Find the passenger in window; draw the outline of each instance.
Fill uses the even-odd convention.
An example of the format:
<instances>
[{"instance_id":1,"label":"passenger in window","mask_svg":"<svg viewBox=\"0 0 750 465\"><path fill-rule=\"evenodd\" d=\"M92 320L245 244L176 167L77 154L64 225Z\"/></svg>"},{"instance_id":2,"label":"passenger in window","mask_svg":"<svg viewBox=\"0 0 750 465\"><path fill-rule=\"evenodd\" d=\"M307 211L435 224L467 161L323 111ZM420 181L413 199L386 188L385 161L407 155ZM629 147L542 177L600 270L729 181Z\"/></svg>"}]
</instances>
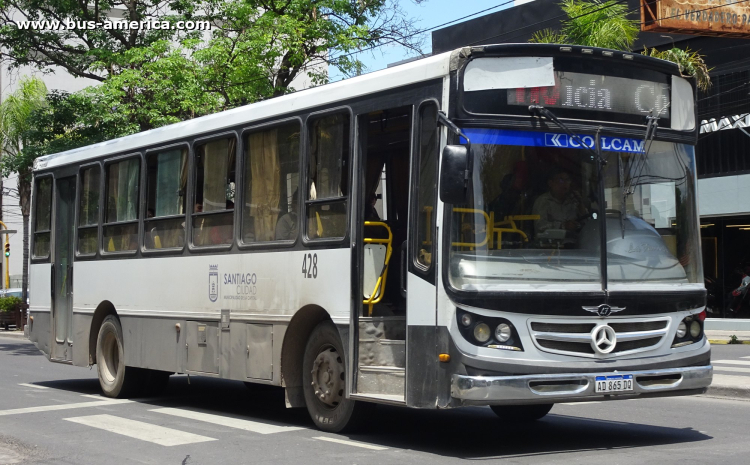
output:
<instances>
[{"instance_id":1,"label":"passenger in window","mask_svg":"<svg viewBox=\"0 0 750 465\"><path fill-rule=\"evenodd\" d=\"M535 221L535 234L539 234L552 229L564 230L571 233L578 231L581 226L580 219L587 214L587 209L579 192L572 189L572 179L567 171L560 169L552 172L547 183L548 191L538 197L534 204L532 213L541 217Z\"/></svg>"},{"instance_id":2,"label":"passenger in window","mask_svg":"<svg viewBox=\"0 0 750 465\"><path fill-rule=\"evenodd\" d=\"M290 211L285 214L278 220L275 231L275 240L295 240L298 234L298 218L297 214L298 208L298 192L296 189L292 195Z\"/></svg>"},{"instance_id":3,"label":"passenger in window","mask_svg":"<svg viewBox=\"0 0 750 465\"><path fill-rule=\"evenodd\" d=\"M375 206L378 199L376 194L372 193L368 199L366 210L365 221L380 221L380 218Z\"/></svg>"}]
</instances>

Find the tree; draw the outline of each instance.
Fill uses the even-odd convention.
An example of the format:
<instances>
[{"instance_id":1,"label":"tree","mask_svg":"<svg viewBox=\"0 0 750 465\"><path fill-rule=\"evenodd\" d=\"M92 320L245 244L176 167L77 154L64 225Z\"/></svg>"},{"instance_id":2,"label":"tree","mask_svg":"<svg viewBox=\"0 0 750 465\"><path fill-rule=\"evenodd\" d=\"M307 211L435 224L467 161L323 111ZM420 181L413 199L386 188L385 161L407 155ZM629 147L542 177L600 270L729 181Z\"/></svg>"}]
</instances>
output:
<instances>
[{"instance_id":1,"label":"tree","mask_svg":"<svg viewBox=\"0 0 750 465\"><path fill-rule=\"evenodd\" d=\"M569 19L564 20L560 31L548 29L537 31L532 37L531 42L544 43L563 43L622 50L630 50L640 30L638 20L627 19L628 5L615 0L602 1L598 0L563 0L559 5Z\"/></svg>"},{"instance_id":2,"label":"tree","mask_svg":"<svg viewBox=\"0 0 750 465\"><path fill-rule=\"evenodd\" d=\"M26 302L28 282L28 266L29 250L28 233L30 206L31 165L25 162L25 149L28 144L28 133L33 125L33 117L37 112L45 107L47 88L39 78L28 78L20 81L18 90L6 97L0 106L0 148L2 152L3 173L18 172L17 178L19 198L23 221L23 261L22 302Z\"/></svg>"},{"instance_id":3,"label":"tree","mask_svg":"<svg viewBox=\"0 0 750 465\"><path fill-rule=\"evenodd\" d=\"M615 0L563 0L560 4L568 19L564 20L560 31L545 29L535 32L529 42L539 43L561 43L608 48L617 50L630 51L639 33L639 21L628 19L628 5ZM710 87L710 70L699 53L674 47L664 51L645 49L641 54L677 63L682 75L695 77L698 89L705 91Z\"/></svg>"},{"instance_id":4,"label":"tree","mask_svg":"<svg viewBox=\"0 0 750 465\"><path fill-rule=\"evenodd\" d=\"M682 75L695 77L698 90L705 91L711 86L710 75L710 71L705 62L702 55L696 52L691 52L689 48L683 49L675 47L662 51L652 48L651 50L645 49L641 54L674 62L679 66Z\"/></svg>"}]
</instances>

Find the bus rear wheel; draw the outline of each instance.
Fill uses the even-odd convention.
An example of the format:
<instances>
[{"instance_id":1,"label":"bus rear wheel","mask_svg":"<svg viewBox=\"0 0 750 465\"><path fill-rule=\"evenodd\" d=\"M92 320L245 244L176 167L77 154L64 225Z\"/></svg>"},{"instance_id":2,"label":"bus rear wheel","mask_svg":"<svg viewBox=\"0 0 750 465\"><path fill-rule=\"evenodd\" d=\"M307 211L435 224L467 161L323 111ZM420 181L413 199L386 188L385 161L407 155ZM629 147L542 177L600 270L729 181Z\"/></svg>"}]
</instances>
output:
<instances>
[{"instance_id":1,"label":"bus rear wheel","mask_svg":"<svg viewBox=\"0 0 750 465\"><path fill-rule=\"evenodd\" d=\"M99 331L96 348L96 355L98 378L104 395L108 397L121 398L134 396L137 392L137 388L142 380L142 372L135 368L125 366L122 325L115 316L110 315L104 319Z\"/></svg>"},{"instance_id":2,"label":"bus rear wheel","mask_svg":"<svg viewBox=\"0 0 750 465\"><path fill-rule=\"evenodd\" d=\"M539 420L549 413L554 404L534 404L530 405L492 405L490 407L495 414L502 419L512 422L529 422Z\"/></svg>"},{"instance_id":3,"label":"bus rear wheel","mask_svg":"<svg viewBox=\"0 0 750 465\"><path fill-rule=\"evenodd\" d=\"M314 329L307 342L303 360L303 390L307 409L316 427L322 430L332 432L340 432L354 429L364 416L363 411L368 406L345 397L346 384L346 370L343 347L337 329L331 321L327 320L322 322Z\"/></svg>"}]
</instances>

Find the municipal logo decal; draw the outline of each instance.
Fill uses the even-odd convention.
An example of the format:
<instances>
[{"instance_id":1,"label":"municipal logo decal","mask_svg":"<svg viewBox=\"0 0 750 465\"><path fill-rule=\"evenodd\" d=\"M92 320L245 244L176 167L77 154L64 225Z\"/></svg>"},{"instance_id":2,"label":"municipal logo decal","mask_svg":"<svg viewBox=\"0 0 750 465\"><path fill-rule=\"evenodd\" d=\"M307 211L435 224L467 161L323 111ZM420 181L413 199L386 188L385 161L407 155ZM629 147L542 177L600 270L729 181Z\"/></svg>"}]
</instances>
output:
<instances>
[{"instance_id":1,"label":"municipal logo decal","mask_svg":"<svg viewBox=\"0 0 750 465\"><path fill-rule=\"evenodd\" d=\"M209 290L208 294L210 302L216 302L218 298L219 294L218 265L209 265Z\"/></svg>"}]
</instances>

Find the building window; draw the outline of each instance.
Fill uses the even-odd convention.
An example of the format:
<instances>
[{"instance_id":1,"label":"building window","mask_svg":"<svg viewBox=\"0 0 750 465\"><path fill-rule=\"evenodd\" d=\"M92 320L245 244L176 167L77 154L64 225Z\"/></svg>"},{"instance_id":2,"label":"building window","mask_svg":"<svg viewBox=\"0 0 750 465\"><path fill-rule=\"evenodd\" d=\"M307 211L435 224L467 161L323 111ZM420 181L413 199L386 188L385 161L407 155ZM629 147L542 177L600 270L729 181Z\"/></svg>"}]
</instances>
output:
<instances>
[{"instance_id":1,"label":"building window","mask_svg":"<svg viewBox=\"0 0 750 465\"><path fill-rule=\"evenodd\" d=\"M35 206L34 239L33 257L42 259L49 258L50 254L51 222L52 186L52 177L45 177L36 179L36 190L34 198Z\"/></svg>"},{"instance_id":2,"label":"building window","mask_svg":"<svg viewBox=\"0 0 750 465\"><path fill-rule=\"evenodd\" d=\"M349 114L336 114L312 120L309 131L309 169L306 199L307 236L311 239L324 238L343 238L346 230L346 202L348 190L348 174L350 119Z\"/></svg>"},{"instance_id":3,"label":"building window","mask_svg":"<svg viewBox=\"0 0 750 465\"><path fill-rule=\"evenodd\" d=\"M96 255L98 244L99 205L100 197L100 179L101 171L99 166L92 166L81 171L81 179L79 203L78 240L77 247L78 253L82 255Z\"/></svg>"},{"instance_id":4,"label":"building window","mask_svg":"<svg viewBox=\"0 0 750 465\"><path fill-rule=\"evenodd\" d=\"M235 190L236 139L232 138L225 138L206 143L197 147L195 152L196 162L196 190L192 216L193 225L192 240L194 246L210 246L227 245L233 243L233 218Z\"/></svg>"},{"instance_id":5,"label":"building window","mask_svg":"<svg viewBox=\"0 0 750 465\"><path fill-rule=\"evenodd\" d=\"M273 241L296 240L298 233L298 223L299 144L300 128L298 123L292 123L266 130L250 133L245 137L243 214L241 235L243 243L252 243Z\"/></svg>"},{"instance_id":6,"label":"building window","mask_svg":"<svg viewBox=\"0 0 750 465\"><path fill-rule=\"evenodd\" d=\"M418 157L415 164L418 168L417 189L417 224L416 245L413 249L417 263L429 268L432 262L432 256L434 248L435 209L437 186L437 167L439 140L437 121L438 108L436 104L432 103L422 106L419 115L419 136Z\"/></svg>"},{"instance_id":7,"label":"building window","mask_svg":"<svg viewBox=\"0 0 750 465\"><path fill-rule=\"evenodd\" d=\"M121 161L108 164L106 168L107 203L105 221L103 228L104 252L112 252L133 251L137 249L138 239L138 210L140 163L139 158L130 158Z\"/></svg>"},{"instance_id":8,"label":"building window","mask_svg":"<svg viewBox=\"0 0 750 465\"><path fill-rule=\"evenodd\" d=\"M147 155L147 192L146 215L144 222L144 247L150 250L174 248L182 248L184 244L185 230L186 191L188 178L187 153L187 148L178 148L171 150Z\"/></svg>"}]
</instances>

